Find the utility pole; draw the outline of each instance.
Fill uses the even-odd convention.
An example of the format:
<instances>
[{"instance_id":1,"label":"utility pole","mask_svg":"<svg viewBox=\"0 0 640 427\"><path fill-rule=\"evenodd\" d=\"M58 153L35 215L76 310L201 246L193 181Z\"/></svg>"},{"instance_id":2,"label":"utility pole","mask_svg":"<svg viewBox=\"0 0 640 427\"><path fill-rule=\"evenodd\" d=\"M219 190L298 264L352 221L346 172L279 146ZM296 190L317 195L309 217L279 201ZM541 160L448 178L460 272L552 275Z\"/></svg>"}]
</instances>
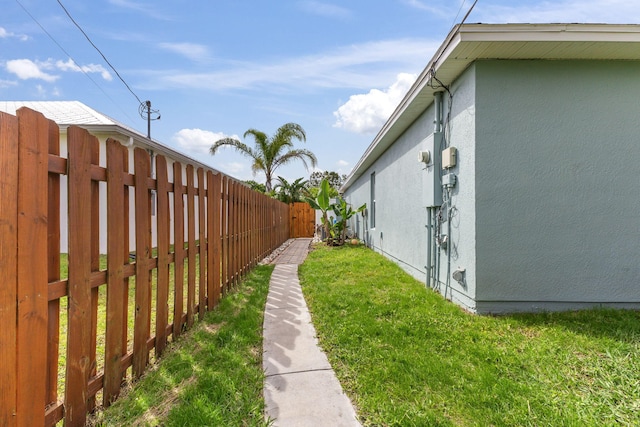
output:
<instances>
[{"instance_id":1,"label":"utility pole","mask_svg":"<svg viewBox=\"0 0 640 427\"><path fill-rule=\"evenodd\" d=\"M147 138L151 140L151 120L159 120L161 117L159 110L151 108L151 102L152 101L148 100L140 104L139 109L139 113L142 118L147 120Z\"/></svg>"}]
</instances>

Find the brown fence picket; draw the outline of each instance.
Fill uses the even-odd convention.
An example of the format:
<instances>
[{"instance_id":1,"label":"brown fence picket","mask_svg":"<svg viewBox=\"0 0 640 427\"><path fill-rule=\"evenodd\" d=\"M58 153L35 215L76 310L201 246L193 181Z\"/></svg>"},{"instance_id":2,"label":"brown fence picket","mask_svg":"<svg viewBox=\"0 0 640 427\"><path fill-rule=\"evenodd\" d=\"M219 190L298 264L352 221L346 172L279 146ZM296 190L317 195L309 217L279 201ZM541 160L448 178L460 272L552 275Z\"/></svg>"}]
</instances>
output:
<instances>
[{"instance_id":1,"label":"brown fence picket","mask_svg":"<svg viewBox=\"0 0 640 427\"><path fill-rule=\"evenodd\" d=\"M155 334L156 338L155 351L156 357L159 357L163 352L167 342L168 308L169 288L169 270L170 260L169 261L170 230L169 186L167 164L166 158L159 154L156 158L157 194L157 208L156 212L157 228L157 256L158 264L157 268L156 323Z\"/></svg>"},{"instance_id":2,"label":"brown fence picket","mask_svg":"<svg viewBox=\"0 0 640 427\"><path fill-rule=\"evenodd\" d=\"M198 242L199 266L198 310L199 315L198 318L202 319L206 310L206 293L207 289L206 276L207 259L206 248L206 202L205 191L204 168L197 168L198 188L198 222L199 226L198 233L199 244Z\"/></svg>"},{"instance_id":3,"label":"brown fence picket","mask_svg":"<svg viewBox=\"0 0 640 427\"><path fill-rule=\"evenodd\" d=\"M223 278L222 271L222 236L224 235L223 214L222 185L222 177L219 173L214 175L214 187L213 200L214 201L213 212L214 222L216 229L214 233L213 252L214 260L214 267L212 271L214 279L214 306L217 305L222 296L222 282Z\"/></svg>"},{"instance_id":4,"label":"brown fence picket","mask_svg":"<svg viewBox=\"0 0 640 427\"><path fill-rule=\"evenodd\" d=\"M60 280L60 176L56 173L48 173L48 237L47 241L48 247L47 251L48 277L48 282L54 282ZM60 325L60 299L55 299L48 302L47 372L46 397L46 403L48 408L58 404L58 368ZM49 153L56 156L60 155L59 128L54 122L49 122Z\"/></svg>"},{"instance_id":5,"label":"brown fence picket","mask_svg":"<svg viewBox=\"0 0 640 427\"><path fill-rule=\"evenodd\" d=\"M48 142L49 123L42 114L21 108L17 113L18 119L18 183L17 206L19 214L17 220L17 324L16 344L17 358L16 362L17 372L16 381L18 385L17 394L17 409L16 414L19 425L42 425L44 421L44 411L34 411L32 408L44 406L46 398L47 312L48 308L47 275L47 268L34 268L34 263L47 258L47 220Z\"/></svg>"},{"instance_id":6,"label":"brown fence picket","mask_svg":"<svg viewBox=\"0 0 640 427\"><path fill-rule=\"evenodd\" d=\"M228 201L228 238L227 236L228 244L228 264L226 290L228 292L232 288L233 284L235 269L234 261L235 237L234 231L236 222L235 213L234 184L234 180L229 180L228 183L227 193Z\"/></svg>"},{"instance_id":7,"label":"brown fence picket","mask_svg":"<svg viewBox=\"0 0 640 427\"><path fill-rule=\"evenodd\" d=\"M143 148L135 148L134 153L135 185L135 214L136 244L135 271L136 275L135 296L135 310L133 360L133 375L136 379L142 375L149 361L149 354L147 343L150 333L151 309L151 276L149 266L151 258L151 249L150 192L147 181L150 177L150 160L149 155Z\"/></svg>"},{"instance_id":8,"label":"brown fence picket","mask_svg":"<svg viewBox=\"0 0 640 427\"><path fill-rule=\"evenodd\" d=\"M0 262L0 275L3 281L0 291L0 308L8 307L0 311L0 342L0 425L7 426L17 426L17 392L18 384L16 376L17 356L15 349L17 344L17 313L16 309L17 293L17 228L13 225L17 223L18 213L17 201L19 185L18 176L18 119L13 116L0 112L0 169L3 173L0 177L0 248L2 248L2 262Z\"/></svg>"},{"instance_id":9,"label":"brown fence picket","mask_svg":"<svg viewBox=\"0 0 640 427\"><path fill-rule=\"evenodd\" d=\"M188 241L187 245L188 265L187 290L187 327L190 328L193 324L194 320L195 302L196 260L196 247L195 238L196 234L195 227L195 186L194 167L191 165L187 165L187 221Z\"/></svg>"},{"instance_id":10,"label":"brown fence picket","mask_svg":"<svg viewBox=\"0 0 640 427\"><path fill-rule=\"evenodd\" d=\"M228 178L224 176L222 177L221 202L222 203L221 210L221 228L222 232L221 241L221 289L223 296L226 292L228 283L228 252L229 245L228 202Z\"/></svg>"},{"instance_id":11,"label":"brown fence picket","mask_svg":"<svg viewBox=\"0 0 640 427\"><path fill-rule=\"evenodd\" d=\"M91 183L91 233L89 243L89 247L91 255L91 272L98 272L100 269L100 212L99 181L93 180ZM91 327L90 338L90 365L89 378L95 378L98 370L96 358L97 350L97 336L99 293L99 287L91 287L91 319L90 323ZM99 166L100 147L98 139L94 136L91 136L89 145L90 147L91 165ZM90 393L88 397L88 411L94 411L96 404L95 395Z\"/></svg>"},{"instance_id":12,"label":"brown fence picket","mask_svg":"<svg viewBox=\"0 0 640 427\"><path fill-rule=\"evenodd\" d=\"M95 138L82 128L74 126L68 128L68 191L75 196L68 204L69 223L74 225L74 232L69 235L68 302L67 366L66 372L65 395L66 422L70 425L84 426L88 407L88 394L87 390L89 378L92 368L92 296L91 287L92 253L91 247L92 227L92 197L91 168L92 149L91 144Z\"/></svg>"},{"instance_id":13,"label":"brown fence picket","mask_svg":"<svg viewBox=\"0 0 640 427\"><path fill-rule=\"evenodd\" d=\"M175 339L181 334L184 305L184 261L185 257L184 242L184 187L182 184L182 165L176 161L173 166L174 168L174 264L174 305L173 328L173 338Z\"/></svg>"},{"instance_id":14,"label":"brown fence picket","mask_svg":"<svg viewBox=\"0 0 640 427\"><path fill-rule=\"evenodd\" d=\"M243 279L248 274L249 266L249 251L250 247L249 240L249 234L250 230L249 221L249 193L249 188L243 185L242 187L243 199L243 263Z\"/></svg>"},{"instance_id":15,"label":"brown fence picket","mask_svg":"<svg viewBox=\"0 0 640 427\"><path fill-rule=\"evenodd\" d=\"M231 266L230 271L230 288L234 288L237 282L238 266L238 226L239 220L238 209L237 186L237 182L231 179L229 184L230 202L230 243L231 241L230 250L230 262Z\"/></svg>"},{"instance_id":16,"label":"brown fence picket","mask_svg":"<svg viewBox=\"0 0 640 427\"><path fill-rule=\"evenodd\" d=\"M127 281L124 277L124 260L116 255L122 252L122 242L125 238L125 222L122 210L125 203L124 181L125 161L128 151L119 142L109 138L106 143L107 167L107 252L115 255L107 257L107 295L104 382L103 397L103 404L106 408L116 399L119 393L123 377L121 365L121 359L126 352ZM126 255L128 257L128 249Z\"/></svg>"},{"instance_id":17,"label":"brown fence picket","mask_svg":"<svg viewBox=\"0 0 640 427\"><path fill-rule=\"evenodd\" d=\"M217 305L217 301L215 285L216 284L215 275L215 262L216 258L215 249L219 230L217 230L215 224L219 217L215 211L216 204L215 199L217 193L214 189L215 185L214 175L211 171L207 171L206 175L207 185L207 235L206 240L207 262L207 310L211 310Z\"/></svg>"}]
</instances>

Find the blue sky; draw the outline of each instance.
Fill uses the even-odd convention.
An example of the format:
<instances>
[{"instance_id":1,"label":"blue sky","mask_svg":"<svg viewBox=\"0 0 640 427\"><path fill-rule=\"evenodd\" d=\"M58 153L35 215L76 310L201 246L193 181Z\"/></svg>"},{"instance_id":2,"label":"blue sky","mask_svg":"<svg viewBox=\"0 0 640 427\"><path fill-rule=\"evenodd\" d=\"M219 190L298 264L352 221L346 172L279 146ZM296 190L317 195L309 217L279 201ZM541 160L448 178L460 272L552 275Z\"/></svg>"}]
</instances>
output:
<instances>
[{"instance_id":1,"label":"blue sky","mask_svg":"<svg viewBox=\"0 0 640 427\"><path fill-rule=\"evenodd\" d=\"M161 119L152 123L152 138L239 179L253 179L249 161L228 148L211 157L207 147L223 136L241 137L246 130L253 127L270 135L283 123L296 122L306 130L307 142L298 146L312 150L319 159L318 169L348 173L456 22L460 21L473 2L469 0L358 0L340 1L290 0L167 1L123 0L60 0L141 101L149 100L161 112ZM0 100L77 100L146 134L146 123L138 114L138 101L67 16L56 0L5 0L0 18ZM640 2L624 0L573 0L539 1L479 0L466 22L475 23L640 23ZM286 179L309 176L300 162L278 170Z\"/></svg>"}]
</instances>

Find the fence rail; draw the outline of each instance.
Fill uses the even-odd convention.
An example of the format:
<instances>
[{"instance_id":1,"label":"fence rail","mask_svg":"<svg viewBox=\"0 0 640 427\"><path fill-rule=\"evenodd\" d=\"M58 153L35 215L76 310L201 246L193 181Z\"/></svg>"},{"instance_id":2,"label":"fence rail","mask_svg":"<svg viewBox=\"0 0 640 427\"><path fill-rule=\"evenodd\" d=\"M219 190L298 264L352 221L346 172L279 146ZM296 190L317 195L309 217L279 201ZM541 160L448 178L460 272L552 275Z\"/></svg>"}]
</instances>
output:
<instances>
[{"instance_id":1,"label":"fence rail","mask_svg":"<svg viewBox=\"0 0 640 427\"><path fill-rule=\"evenodd\" d=\"M129 149L113 139L106 140L106 167L99 166L99 140L82 128L71 126L67 132L67 159L60 156L59 127L39 113L23 108L14 116L0 112L0 254L0 426L51 426L62 420L69 426L84 426L88 414L100 403L106 407L115 400L126 377L138 378L148 366L151 352L160 357L169 339L175 339L207 311L215 308L221 297L238 283L258 261L289 238L289 206L263 195L222 174L175 162L171 165L162 155L155 156L155 164L145 149L134 149L133 172L129 171ZM60 234L66 223L68 232L67 277L61 273ZM107 234L100 237L100 217L106 214ZM61 177L66 175L68 197L61 197ZM60 203L67 203L68 219L61 219ZM108 254L100 254L100 238L106 238ZM130 252L130 227L135 237L135 253ZM106 190L106 208L100 209L99 197ZM135 212L133 224L129 220L131 208ZM152 237L153 221L156 235Z\"/></svg>"}]
</instances>

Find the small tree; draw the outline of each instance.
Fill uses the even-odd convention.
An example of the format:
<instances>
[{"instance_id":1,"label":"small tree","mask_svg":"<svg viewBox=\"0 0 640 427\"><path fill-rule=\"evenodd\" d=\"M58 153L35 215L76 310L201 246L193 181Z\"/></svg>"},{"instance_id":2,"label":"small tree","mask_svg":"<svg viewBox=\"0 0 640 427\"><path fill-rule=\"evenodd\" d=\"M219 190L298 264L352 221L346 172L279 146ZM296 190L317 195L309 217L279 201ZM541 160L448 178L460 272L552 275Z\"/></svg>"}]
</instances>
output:
<instances>
[{"instance_id":1,"label":"small tree","mask_svg":"<svg viewBox=\"0 0 640 427\"><path fill-rule=\"evenodd\" d=\"M253 180L246 180L248 181L243 181L253 190L262 193L266 193L266 189L265 185L257 182Z\"/></svg>"},{"instance_id":2,"label":"small tree","mask_svg":"<svg viewBox=\"0 0 640 427\"><path fill-rule=\"evenodd\" d=\"M304 181L303 178L299 178L290 183L284 178L278 175L278 182L273 189L275 192L276 198L281 201L288 204L301 201L307 195L306 186L307 181Z\"/></svg>"},{"instance_id":3,"label":"small tree","mask_svg":"<svg viewBox=\"0 0 640 427\"><path fill-rule=\"evenodd\" d=\"M340 188L346 179L346 175L341 175L336 172L332 171L316 171L310 174L308 183L309 187L318 187L323 179L327 179L331 187L337 190Z\"/></svg>"}]
</instances>

